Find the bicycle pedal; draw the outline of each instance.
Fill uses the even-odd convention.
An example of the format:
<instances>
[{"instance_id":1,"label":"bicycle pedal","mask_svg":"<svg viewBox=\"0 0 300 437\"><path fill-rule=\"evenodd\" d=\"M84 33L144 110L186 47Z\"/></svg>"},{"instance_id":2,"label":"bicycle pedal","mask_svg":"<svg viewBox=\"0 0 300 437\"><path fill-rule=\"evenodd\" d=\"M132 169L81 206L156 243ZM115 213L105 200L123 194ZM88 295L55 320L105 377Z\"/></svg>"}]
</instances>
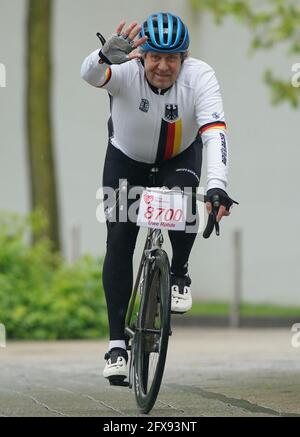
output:
<instances>
[{"instance_id":1,"label":"bicycle pedal","mask_svg":"<svg viewBox=\"0 0 300 437\"><path fill-rule=\"evenodd\" d=\"M124 380L127 377L123 376L112 376L108 378L110 385L115 386L122 386L127 387L129 386L129 382Z\"/></svg>"},{"instance_id":2,"label":"bicycle pedal","mask_svg":"<svg viewBox=\"0 0 300 437\"><path fill-rule=\"evenodd\" d=\"M180 315L186 314L187 311L183 312L171 311L171 314Z\"/></svg>"}]
</instances>

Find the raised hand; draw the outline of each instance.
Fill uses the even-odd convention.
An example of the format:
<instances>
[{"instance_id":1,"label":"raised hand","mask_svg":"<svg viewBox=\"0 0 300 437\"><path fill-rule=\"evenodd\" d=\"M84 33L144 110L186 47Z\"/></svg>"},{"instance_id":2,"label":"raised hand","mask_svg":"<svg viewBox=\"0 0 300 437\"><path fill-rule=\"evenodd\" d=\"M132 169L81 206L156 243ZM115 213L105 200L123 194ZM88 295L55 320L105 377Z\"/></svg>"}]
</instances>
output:
<instances>
[{"instance_id":1,"label":"raised hand","mask_svg":"<svg viewBox=\"0 0 300 437\"><path fill-rule=\"evenodd\" d=\"M132 47L134 49L127 56L129 60L131 60L137 58L141 58L142 55L138 49L138 47L144 43L147 39L147 37L145 36L141 38L135 40L135 39L140 32L142 27L142 26L138 25L138 23L134 21L124 30L125 24L126 24L124 20L122 20L118 26L116 30L117 35L122 37L127 40Z\"/></svg>"}]
</instances>

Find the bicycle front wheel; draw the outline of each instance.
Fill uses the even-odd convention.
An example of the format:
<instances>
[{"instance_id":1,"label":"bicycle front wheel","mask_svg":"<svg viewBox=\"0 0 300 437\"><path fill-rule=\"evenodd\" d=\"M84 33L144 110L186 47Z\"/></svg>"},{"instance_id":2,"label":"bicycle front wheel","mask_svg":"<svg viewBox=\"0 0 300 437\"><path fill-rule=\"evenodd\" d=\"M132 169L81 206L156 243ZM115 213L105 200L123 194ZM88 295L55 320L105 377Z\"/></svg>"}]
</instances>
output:
<instances>
[{"instance_id":1,"label":"bicycle front wheel","mask_svg":"<svg viewBox=\"0 0 300 437\"><path fill-rule=\"evenodd\" d=\"M152 408L156 400L160 387L164 370L170 331L171 297L170 282L170 272L169 261L166 253L162 250L158 248L153 254L154 259L146 266L146 273L145 284L142 295L138 317L135 344L134 377L134 385L136 400L138 405L143 413L148 413Z\"/></svg>"}]
</instances>

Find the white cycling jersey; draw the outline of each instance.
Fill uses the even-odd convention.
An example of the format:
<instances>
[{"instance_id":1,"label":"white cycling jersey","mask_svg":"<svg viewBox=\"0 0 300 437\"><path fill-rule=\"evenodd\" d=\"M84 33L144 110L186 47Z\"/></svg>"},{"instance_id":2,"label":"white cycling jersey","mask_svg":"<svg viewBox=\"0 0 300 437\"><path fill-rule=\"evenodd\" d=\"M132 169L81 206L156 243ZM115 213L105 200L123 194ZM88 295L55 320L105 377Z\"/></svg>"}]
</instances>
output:
<instances>
[{"instance_id":1,"label":"white cycling jersey","mask_svg":"<svg viewBox=\"0 0 300 437\"><path fill-rule=\"evenodd\" d=\"M227 183L228 153L226 130L222 100L218 83L213 69L203 61L189 57L184 61L175 84L167 90L160 90L150 85L145 76L144 68L140 60L133 60L122 64L109 66L99 60L98 49L85 58L81 68L81 76L90 84L97 87L106 89L111 97L111 115L113 127L110 138L111 143L129 157L137 161L148 163L158 163L171 158L182 152L192 144L199 133L207 150L207 172L208 176L207 189L214 188L220 188L226 190Z\"/></svg>"}]
</instances>

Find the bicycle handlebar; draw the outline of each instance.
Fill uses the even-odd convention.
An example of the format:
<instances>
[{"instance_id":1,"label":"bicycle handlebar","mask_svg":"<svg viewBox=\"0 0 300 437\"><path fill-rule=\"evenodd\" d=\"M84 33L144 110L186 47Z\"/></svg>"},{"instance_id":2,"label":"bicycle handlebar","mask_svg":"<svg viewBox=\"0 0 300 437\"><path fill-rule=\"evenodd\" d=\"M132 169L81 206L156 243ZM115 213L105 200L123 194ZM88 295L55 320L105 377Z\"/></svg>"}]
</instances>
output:
<instances>
[{"instance_id":1,"label":"bicycle handlebar","mask_svg":"<svg viewBox=\"0 0 300 437\"><path fill-rule=\"evenodd\" d=\"M174 193L175 192L183 194L189 197L192 197L199 201L204 202L202 203L211 202L212 204L212 210L208 217L207 224L203 232L203 238L208 239L215 228L216 235L219 236L220 234L220 228L219 224L216 220L219 208L221 205L220 199L218 195L213 195L212 199L208 196L203 194L197 193L188 193L181 190L177 190L166 188L163 192L170 192ZM137 188L137 186L129 185L126 181L120 189L129 190L132 188ZM236 201L228 197L232 204L239 204ZM157 187L148 187L151 189L155 189ZM141 192L146 188L141 187ZM119 193L119 188L115 191Z\"/></svg>"}]
</instances>

